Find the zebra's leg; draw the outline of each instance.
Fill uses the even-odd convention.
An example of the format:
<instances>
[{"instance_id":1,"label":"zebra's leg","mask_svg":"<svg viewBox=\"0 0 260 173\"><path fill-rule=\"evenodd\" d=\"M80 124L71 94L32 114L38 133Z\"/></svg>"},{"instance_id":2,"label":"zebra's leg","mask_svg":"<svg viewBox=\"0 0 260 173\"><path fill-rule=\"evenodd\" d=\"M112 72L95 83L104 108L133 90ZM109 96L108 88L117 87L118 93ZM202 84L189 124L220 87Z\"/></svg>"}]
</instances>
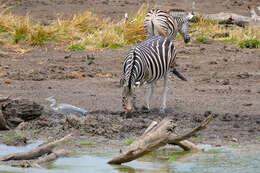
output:
<instances>
[{"instance_id":1,"label":"zebra's leg","mask_svg":"<svg viewBox=\"0 0 260 173\"><path fill-rule=\"evenodd\" d=\"M133 96L132 89L129 90L128 86L124 86L122 96L122 105L124 109L126 118L131 116L131 115L133 108L132 103L133 105L133 100L132 102L133 98L132 98Z\"/></svg>"},{"instance_id":2,"label":"zebra's leg","mask_svg":"<svg viewBox=\"0 0 260 173\"><path fill-rule=\"evenodd\" d=\"M150 109L150 102L152 98L154 92L155 82L151 83L150 85L146 90L146 97L145 95L146 103L146 107L149 111Z\"/></svg>"},{"instance_id":3,"label":"zebra's leg","mask_svg":"<svg viewBox=\"0 0 260 173\"><path fill-rule=\"evenodd\" d=\"M160 109L160 113L165 113L166 103L167 95L169 87L169 70L164 77L164 85L163 94L162 101Z\"/></svg>"},{"instance_id":4,"label":"zebra's leg","mask_svg":"<svg viewBox=\"0 0 260 173\"><path fill-rule=\"evenodd\" d=\"M135 89L132 89L132 101L133 109L136 110L138 109L136 105L136 98Z\"/></svg>"}]
</instances>

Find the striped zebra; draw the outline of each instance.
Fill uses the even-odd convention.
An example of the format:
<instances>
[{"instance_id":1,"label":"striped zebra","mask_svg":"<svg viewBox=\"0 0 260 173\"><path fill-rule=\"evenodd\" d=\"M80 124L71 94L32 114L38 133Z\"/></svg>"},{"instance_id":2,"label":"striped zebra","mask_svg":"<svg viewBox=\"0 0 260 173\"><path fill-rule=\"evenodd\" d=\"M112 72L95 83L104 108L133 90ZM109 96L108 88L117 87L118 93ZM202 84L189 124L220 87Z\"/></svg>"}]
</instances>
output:
<instances>
[{"instance_id":1,"label":"striped zebra","mask_svg":"<svg viewBox=\"0 0 260 173\"><path fill-rule=\"evenodd\" d=\"M168 14L174 17L183 17L189 20L190 20L195 16L191 13L186 11L187 10L179 9L168 9L167 12Z\"/></svg>"},{"instance_id":2,"label":"striped zebra","mask_svg":"<svg viewBox=\"0 0 260 173\"><path fill-rule=\"evenodd\" d=\"M166 11L161 10L157 9L151 9L147 14L144 21L144 28L146 35L147 39L148 38L155 35L160 35L166 37L167 37L171 40L175 41L178 32L181 34L184 39L184 42L187 43L190 41L189 30L189 21L193 16L189 13L186 14L186 12L181 10L173 9Z\"/></svg>"},{"instance_id":3,"label":"striped zebra","mask_svg":"<svg viewBox=\"0 0 260 173\"><path fill-rule=\"evenodd\" d=\"M175 63L175 59L176 55L174 43L169 39L165 37L159 36L153 36L142 42L133 47L128 53L125 59L123 67L123 76L120 82L123 87L122 100L122 105L124 109L127 117L131 114L132 110L136 108L135 97L134 90L136 85L150 84L150 86L146 92L146 106L149 110L150 106L150 101L152 97L155 85L158 80L163 77L164 79L164 87L163 92L162 103L160 108L160 112L163 113L165 112L166 104L166 100L169 82L169 72L171 71L182 80L186 80L174 67Z\"/></svg>"}]
</instances>

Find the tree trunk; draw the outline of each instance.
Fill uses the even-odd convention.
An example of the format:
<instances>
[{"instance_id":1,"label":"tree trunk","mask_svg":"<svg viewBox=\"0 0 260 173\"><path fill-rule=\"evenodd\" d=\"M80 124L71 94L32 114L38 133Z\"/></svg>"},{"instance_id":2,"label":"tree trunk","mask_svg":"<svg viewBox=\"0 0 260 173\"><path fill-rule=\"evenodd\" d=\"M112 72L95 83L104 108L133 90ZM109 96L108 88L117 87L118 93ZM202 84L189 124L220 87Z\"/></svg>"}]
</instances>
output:
<instances>
[{"instance_id":1,"label":"tree trunk","mask_svg":"<svg viewBox=\"0 0 260 173\"><path fill-rule=\"evenodd\" d=\"M176 124L171 120L166 118L164 119L159 123L155 123L153 122L147 129L141 137L140 137L131 144L126 151L122 152L121 152L119 156L114 158L107 163L112 164L119 164L131 161L143 156L144 155L163 146L167 144L173 144L171 143L177 144L186 139L192 136L197 132L202 129L206 128L206 126L213 118L213 114L210 114L199 126L186 133L182 135L177 135L174 131ZM187 146L187 142L182 142L182 146L184 146L190 149L191 149L192 145L190 145L190 141Z\"/></svg>"},{"instance_id":2,"label":"tree trunk","mask_svg":"<svg viewBox=\"0 0 260 173\"><path fill-rule=\"evenodd\" d=\"M63 157L67 155L69 153L63 149L58 149L60 150L55 151L48 155L38 159L39 160L34 161L30 166L30 167L37 168L41 168L40 164L47 163L45 162L50 162L56 160L60 157Z\"/></svg>"},{"instance_id":3,"label":"tree trunk","mask_svg":"<svg viewBox=\"0 0 260 173\"><path fill-rule=\"evenodd\" d=\"M0 161L18 160L26 160L35 159L45 154L47 154L51 153L53 149L59 145L64 143L71 139L72 137L71 133L70 135L67 136L59 140L52 142L49 143L38 147L30 151L26 152L16 153L7 155L0 157Z\"/></svg>"},{"instance_id":4,"label":"tree trunk","mask_svg":"<svg viewBox=\"0 0 260 173\"><path fill-rule=\"evenodd\" d=\"M234 24L243 27L247 26L260 27L260 17L258 16L250 17L239 15L234 13L230 13L222 12L221 13L211 14L195 14L195 17L207 19L212 20L221 24Z\"/></svg>"}]
</instances>

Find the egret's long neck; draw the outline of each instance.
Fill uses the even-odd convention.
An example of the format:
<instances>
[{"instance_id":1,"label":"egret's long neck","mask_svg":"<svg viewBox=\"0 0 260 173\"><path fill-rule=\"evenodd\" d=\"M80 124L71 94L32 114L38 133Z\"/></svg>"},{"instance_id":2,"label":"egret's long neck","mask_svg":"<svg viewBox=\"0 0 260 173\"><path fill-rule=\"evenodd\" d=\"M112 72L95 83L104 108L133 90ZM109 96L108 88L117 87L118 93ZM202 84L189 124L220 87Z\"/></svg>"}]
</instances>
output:
<instances>
[{"instance_id":1,"label":"egret's long neck","mask_svg":"<svg viewBox=\"0 0 260 173\"><path fill-rule=\"evenodd\" d=\"M53 106L57 105L56 104L56 100L54 99L52 99L51 102L52 102L50 106L52 109L57 110L57 108Z\"/></svg>"}]
</instances>

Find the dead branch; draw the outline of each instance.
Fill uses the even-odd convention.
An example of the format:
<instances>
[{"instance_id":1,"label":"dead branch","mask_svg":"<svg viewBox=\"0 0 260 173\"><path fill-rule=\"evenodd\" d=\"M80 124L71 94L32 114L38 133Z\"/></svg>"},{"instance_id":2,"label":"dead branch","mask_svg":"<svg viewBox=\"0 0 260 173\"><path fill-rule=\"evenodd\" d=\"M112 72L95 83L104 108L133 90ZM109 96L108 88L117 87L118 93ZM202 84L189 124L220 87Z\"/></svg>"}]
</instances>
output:
<instances>
[{"instance_id":1,"label":"dead branch","mask_svg":"<svg viewBox=\"0 0 260 173\"><path fill-rule=\"evenodd\" d=\"M183 149L183 150L188 151L201 151L201 149L197 146L191 142L188 141L188 140L184 140L176 143L168 143L170 144L177 145ZM148 127L143 134L144 136L147 133L154 127L158 124L156 121L152 121L152 122ZM175 134L176 136L178 135L176 134Z\"/></svg>"},{"instance_id":2,"label":"dead branch","mask_svg":"<svg viewBox=\"0 0 260 173\"><path fill-rule=\"evenodd\" d=\"M60 157L63 157L67 155L69 153L63 149L61 149L56 151L55 151L50 154L38 159L38 160L35 161L31 164L30 165L31 167L36 168L41 168L41 166L40 165L44 163L49 162L56 160Z\"/></svg>"},{"instance_id":3,"label":"dead branch","mask_svg":"<svg viewBox=\"0 0 260 173\"><path fill-rule=\"evenodd\" d=\"M107 163L112 164L119 164L131 161L143 156L144 155L165 145L169 143L173 143L176 144L183 140L184 140L192 136L197 132L200 130L205 128L208 123L212 120L213 116L213 114L211 114L197 127L186 133L182 135L176 135L174 131L174 130L176 126L172 120L166 118L164 119L159 123L158 124L154 123L151 124L141 137L140 137L131 144L126 151L121 152L119 156L114 158ZM186 146L184 142L183 144Z\"/></svg>"},{"instance_id":4,"label":"dead branch","mask_svg":"<svg viewBox=\"0 0 260 173\"><path fill-rule=\"evenodd\" d=\"M187 140L185 140L175 143L168 143L171 144L178 145L180 147L184 150L187 151L202 151L202 149L198 147L198 146L191 142Z\"/></svg>"},{"instance_id":5,"label":"dead branch","mask_svg":"<svg viewBox=\"0 0 260 173\"><path fill-rule=\"evenodd\" d=\"M221 13L211 14L203 14L195 13L195 17L201 18L208 19L215 21L221 24L233 24L244 27L245 26L249 26L260 27L260 16L258 16L253 8L249 6L249 12L250 16L244 16L233 13L219 12Z\"/></svg>"},{"instance_id":6,"label":"dead branch","mask_svg":"<svg viewBox=\"0 0 260 173\"><path fill-rule=\"evenodd\" d=\"M0 157L0 161L18 160L28 160L37 158L45 154L47 154L51 153L53 149L61 144L65 143L66 142L72 138L72 134L67 135L69 136L65 136L65 137L53 142L40 146L30 151L26 152L16 153L7 155Z\"/></svg>"}]
</instances>

